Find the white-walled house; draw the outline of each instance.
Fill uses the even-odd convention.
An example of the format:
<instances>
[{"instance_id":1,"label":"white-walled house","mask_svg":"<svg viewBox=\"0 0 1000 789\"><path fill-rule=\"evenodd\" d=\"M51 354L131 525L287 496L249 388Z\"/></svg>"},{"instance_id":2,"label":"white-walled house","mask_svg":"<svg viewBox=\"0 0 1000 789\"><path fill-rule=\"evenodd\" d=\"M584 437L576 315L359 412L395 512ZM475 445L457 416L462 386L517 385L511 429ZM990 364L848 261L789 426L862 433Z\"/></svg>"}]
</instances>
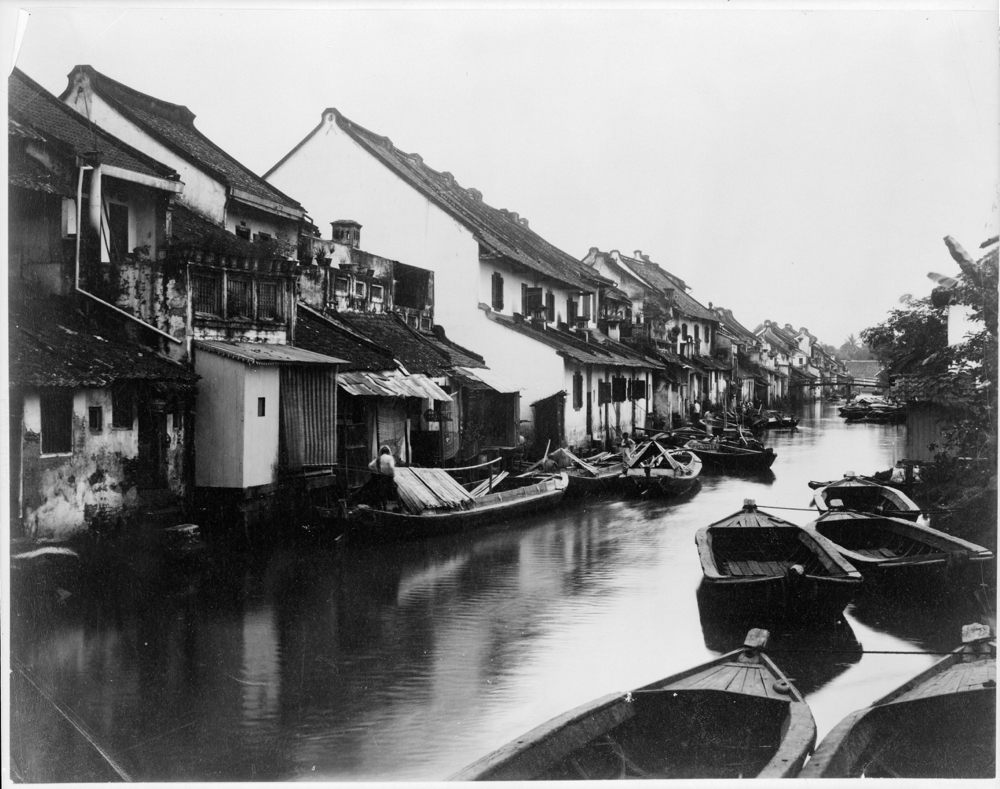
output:
<instances>
[{"instance_id":1,"label":"white-walled house","mask_svg":"<svg viewBox=\"0 0 1000 789\"><path fill-rule=\"evenodd\" d=\"M536 234L517 213L488 206L479 190L462 187L451 174L427 167L420 156L399 150L389 139L365 129L331 108L323 111L319 125L263 176L279 189L300 195L321 224L349 217L364 226L367 249L434 273L434 319L465 346L481 352L489 368L522 387L521 419L538 444L547 440L578 447L611 431L633 428L632 408L618 406L614 417L598 399L600 384L631 378L636 369L647 379L653 363L619 344L590 342L594 321L594 297L605 280ZM636 408L635 420L645 420L647 386ZM569 408L559 405L568 392L574 392Z\"/></svg>"},{"instance_id":2,"label":"white-walled house","mask_svg":"<svg viewBox=\"0 0 1000 789\"><path fill-rule=\"evenodd\" d=\"M195 504L244 521L266 520L284 494L335 485L337 368L345 360L294 347L299 236L309 223L301 205L252 172L197 130L191 110L143 93L85 66L75 67L59 100L82 122L105 130L179 173L185 188L167 204L164 233L167 244L149 259L131 260L118 268L108 284L108 297L116 307L167 335L171 355L192 365L199 377L194 435Z\"/></svg>"}]
</instances>

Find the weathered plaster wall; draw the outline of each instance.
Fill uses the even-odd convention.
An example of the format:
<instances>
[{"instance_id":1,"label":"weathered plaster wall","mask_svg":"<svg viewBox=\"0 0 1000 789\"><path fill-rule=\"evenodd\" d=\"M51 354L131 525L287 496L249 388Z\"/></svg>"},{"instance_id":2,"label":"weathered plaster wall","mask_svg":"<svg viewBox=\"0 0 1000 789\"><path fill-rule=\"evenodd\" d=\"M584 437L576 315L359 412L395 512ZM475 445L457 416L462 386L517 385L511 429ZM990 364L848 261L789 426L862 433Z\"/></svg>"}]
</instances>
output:
<instances>
[{"instance_id":1,"label":"weathered plaster wall","mask_svg":"<svg viewBox=\"0 0 1000 789\"><path fill-rule=\"evenodd\" d=\"M160 162L171 167L179 173L185 189L179 197L180 201L221 224L225 221L226 198L226 187L151 137L143 130L124 117L89 89L89 79L84 74L76 74L77 83L66 99L67 104L97 125ZM77 91L76 86L84 86L84 91Z\"/></svg>"},{"instance_id":2,"label":"weathered plaster wall","mask_svg":"<svg viewBox=\"0 0 1000 789\"><path fill-rule=\"evenodd\" d=\"M243 428L243 471L242 488L269 484L277 481L279 442L279 366L248 366L245 371L242 406L244 415ZM264 416L258 416L258 398L264 398ZM230 407L239 403L238 399L230 397Z\"/></svg>"},{"instance_id":3,"label":"weathered plaster wall","mask_svg":"<svg viewBox=\"0 0 1000 789\"><path fill-rule=\"evenodd\" d=\"M41 411L39 393L32 392L25 395L22 422L23 436L22 469L23 478L22 511L25 535L35 539L63 540L86 529L96 519L131 513L138 503L140 494L136 486L138 438L135 422L131 428L112 428L111 394L107 389L88 389L75 392L73 402L73 444L71 453L41 455ZM167 414L167 433L170 439L167 449L168 487L179 497L185 493L184 443L185 439L183 421ZM99 431L89 429L89 407L102 407L103 423Z\"/></svg>"}]
</instances>

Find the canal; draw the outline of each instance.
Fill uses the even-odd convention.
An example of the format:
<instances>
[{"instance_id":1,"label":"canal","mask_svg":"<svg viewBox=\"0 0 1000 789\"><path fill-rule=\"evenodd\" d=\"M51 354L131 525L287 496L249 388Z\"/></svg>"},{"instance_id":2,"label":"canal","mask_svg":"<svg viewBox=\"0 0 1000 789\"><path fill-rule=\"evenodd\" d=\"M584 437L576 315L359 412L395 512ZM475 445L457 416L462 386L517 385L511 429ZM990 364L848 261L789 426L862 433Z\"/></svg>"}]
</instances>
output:
<instances>
[{"instance_id":1,"label":"canal","mask_svg":"<svg viewBox=\"0 0 1000 789\"><path fill-rule=\"evenodd\" d=\"M702 575L693 537L698 528L739 510L746 497L796 524L810 521L808 480L835 479L848 470L868 473L888 468L901 456L905 426L846 424L830 403L806 406L798 431L770 434L778 459L766 477L705 476L701 491L682 501L643 500L567 503L554 513L525 520L512 528L396 546L339 548L283 547L250 558L222 553L198 574L187 575L153 557L110 556L102 569L53 570L43 582L14 573L12 631L13 679L12 755L19 775L29 781L113 780L110 763L136 780L438 780L557 714L606 693L638 687L740 646L744 634L719 625L701 612L696 594ZM841 719L932 664L934 652L957 647L961 626L984 616L973 601L918 607L903 602L852 604L840 626L773 635L771 655L801 689L813 711L821 738Z\"/></svg>"}]
</instances>

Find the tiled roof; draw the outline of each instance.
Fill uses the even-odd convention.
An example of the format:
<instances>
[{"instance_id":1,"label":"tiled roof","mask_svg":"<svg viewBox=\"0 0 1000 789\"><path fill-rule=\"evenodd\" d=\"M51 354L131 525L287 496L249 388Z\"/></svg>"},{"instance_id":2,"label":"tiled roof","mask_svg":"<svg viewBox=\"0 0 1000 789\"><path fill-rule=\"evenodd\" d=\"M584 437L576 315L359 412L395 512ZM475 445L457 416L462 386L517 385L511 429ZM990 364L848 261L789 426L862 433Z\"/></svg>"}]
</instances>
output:
<instances>
[{"instance_id":1,"label":"tiled roof","mask_svg":"<svg viewBox=\"0 0 1000 789\"><path fill-rule=\"evenodd\" d=\"M485 247L542 275L583 291L592 291L603 280L573 257L548 242L528 227L527 221L504 209L497 209L483 202L481 192L460 186L450 173L437 171L425 165L420 155L407 153L395 147L388 138L376 134L346 118L337 109L328 109L324 113L333 112L339 127L385 166L472 232Z\"/></svg>"},{"instance_id":2,"label":"tiled roof","mask_svg":"<svg viewBox=\"0 0 1000 789\"><path fill-rule=\"evenodd\" d=\"M621 260L633 271L652 285L664 291L672 291L675 308L681 313L696 319L715 321L719 321L719 316L686 293L684 282L667 272L654 262L641 260L621 255Z\"/></svg>"},{"instance_id":3,"label":"tiled roof","mask_svg":"<svg viewBox=\"0 0 1000 789\"><path fill-rule=\"evenodd\" d=\"M782 348L787 352L793 351L798 349L798 345L796 341L785 332L775 325L760 324L756 329L754 333L765 338L773 344Z\"/></svg>"},{"instance_id":4,"label":"tiled roof","mask_svg":"<svg viewBox=\"0 0 1000 789\"><path fill-rule=\"evenodd\" d=\"M846 360L845 363L848 374L854 377L863 378L877 378L882 374L884 367L882 363L876 360Z\"/></svg>"},{"instance_id":5,"label":"tiled roof","mask_svg":"<svg viewBox=\"0 0 1000 789\"><path fill-rule=\"evenodd\" d=\"M302 347L273 343L246 341L220 340L195 340L194 345L197 349L236 360L243 363L256 366L299 365L340 365L346 363L345 359L322 354Z\"/></svg>"},{"instance_id":6,"label":"tiled roof","mask_svg":"<svg viewBox=\"0 0 1000 789\"><path fill-rule=\"evenodd\" d=\"M343 371L365 371L372 372L398 369L391 351L356 336L353 332L341 330L335 323L317 316L311 310L304 308L300 305L297 312L297 320L295 330L295 342L297 346L319 353L347 359L348 363L342 366Z\"/></svg>"},{"instance_id":7,"label":"tiled roof","mask_svg":"<svg viewBox=\"0 0 1000 789\"><path fill-rule=\"evenodd\" d=\"M23 127L28 127L49 142L63 148L67 156L96 151L102 154L102 162L141 174L173 179L178 175L174 170L144 154L100 128L91 124L82 116L63 103L16 67L8 80L8 105L10 118Z\"/></svg>"},{"instance_id":8,"label":"tiled roof","mask_svg":"<svg viewBox=\"0 0 1000 789\"><path fill-rule=\"evenodd\" d=\"M789 370L791 380L800 382L807 381L813 381L817 380L817 376L814 375L803 369L795 367L790 367Z\"/></svg>"},{"instance_id":9,"label":"tiled roof","mask_svg":"<svg viewBox=\"0 0 1000 789\"><path fill-rule=\"evenodd\" d=\"M434 346L449 362L450 366L456 367L479 368L485 368L484 358L465 348L453 342L441 331L439 337L436 333L419 332L422 339Z\"/></svg>"},{"instance_id":10,"label":"tiled roof","mask_svg":"<svg viewBox=\"0 0 1000 789\"><path fill-rule=\"evenodd\" d=\"M548 327L544 329L533 327L530 322L519 321L510 316L490 311L486 313L489 319L507 328L527 336L552 348L560 355L580 363L641 368L660 367L660 363L639 354L620 343L615 343L606 338L589 342L567 332Z\"/></svg>"},{"instance_id":11,"label":"tiled roof","mask_svg":"<svg viewBox=\"0 0 1000 789\"><path fill-rule=\"evenodd\" d=\"M75 198L75 193L72 186L67 179L48 169L32 156L24 155L17 155L9 157L8 172L8 183L13 186L17 186L34 191L38 191L70 198Z\"/></svg>"},{"instance_id":12,"label":"tiled roof","mask_svg":"<svg viewBox=\"0 0 1000 789\"><path fill-rule=\"evenodd\" d=\"M72 298L39 294L27 287L11 295L9 305L10 379L12 384L33 387L105 387L115 382L142 380L161 385L166 389L191 391L198 377L185 366L127 338L116 317L98 306L85 315L79 308L79 304Z\"/></svg>"},{"instance_id":13,"label":"tiled roof","mask_svg":"<svg viewBox=\"0 0 1000 789\"><path fill-rule=\"evenodd\" d=\"M721 323L727 329L735 336L740 339L753 342L758 339L755 334L740 323L735 317L730 309L715 306L714 310L717 314Z\"/></svg>"},{"instance_id":14,"label":"tiled roof","mask_svg":"<svg viewBox=\"0 0 1000 789\"><path fill-rule=\"evenodd\" d=\"M93 90L123 115L134 122L161 143L200 168L208 171L222 182L263 199L272 201L287 208L302 211L302 205L276 189L239 162L194 127L195 115L188 108L161 100L140 92L102 74L90 66L82 65L75 68L89 77Z\"/></svg>"},{"instance_id":15,"label":"tiled roof","mask_svg":"<svg viewBox=\"0 0 1000 789\"><path fill-rule=\"evenodd\" d=\"M945 376L917 375L903 375L897 376L890 390L893 397L897 400L910 403L917 402L932 403L949 407L958 407L967 406L975 400L977 393L975 376L965 371Z\"/></svg>"},{"instance_id":16,"label":"tiled roof","mask_svg":"<svg viewBox=\"0 0 1000 789\"><path fill-rule=\"evenodd\" d=\"M395 358L411 373L420 373L432 376L444 376L451 365L450 358L415 331L409 327L395 314L339 312L334 319L381 346L390 349Z\"/></svg>"}]
</instances>

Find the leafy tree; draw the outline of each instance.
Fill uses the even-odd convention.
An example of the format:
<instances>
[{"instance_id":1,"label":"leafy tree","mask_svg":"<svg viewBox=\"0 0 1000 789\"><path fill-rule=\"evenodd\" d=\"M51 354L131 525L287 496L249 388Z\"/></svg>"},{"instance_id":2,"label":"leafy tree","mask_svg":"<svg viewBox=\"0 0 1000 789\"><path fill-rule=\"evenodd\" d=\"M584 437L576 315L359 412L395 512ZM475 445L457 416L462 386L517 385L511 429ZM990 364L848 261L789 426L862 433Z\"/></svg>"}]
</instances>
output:
<instances>
[{"instance_id":1,"label":"leafy tree","mask_svg":"<svg viewBox=\"0 0 1000 789\"><path fill-rule=\"evenodd\" d=\"M935 307L930 297L918 299L908 295L901 298L903 307L892 310L886 320L875 326L864 329L861 333L861 338L877 359L885 364L892 374L907 371L947 347L947 316L944 307ZM940 362L934 368L939 370L943 367Z\"/></svg>"}]
</instances>

